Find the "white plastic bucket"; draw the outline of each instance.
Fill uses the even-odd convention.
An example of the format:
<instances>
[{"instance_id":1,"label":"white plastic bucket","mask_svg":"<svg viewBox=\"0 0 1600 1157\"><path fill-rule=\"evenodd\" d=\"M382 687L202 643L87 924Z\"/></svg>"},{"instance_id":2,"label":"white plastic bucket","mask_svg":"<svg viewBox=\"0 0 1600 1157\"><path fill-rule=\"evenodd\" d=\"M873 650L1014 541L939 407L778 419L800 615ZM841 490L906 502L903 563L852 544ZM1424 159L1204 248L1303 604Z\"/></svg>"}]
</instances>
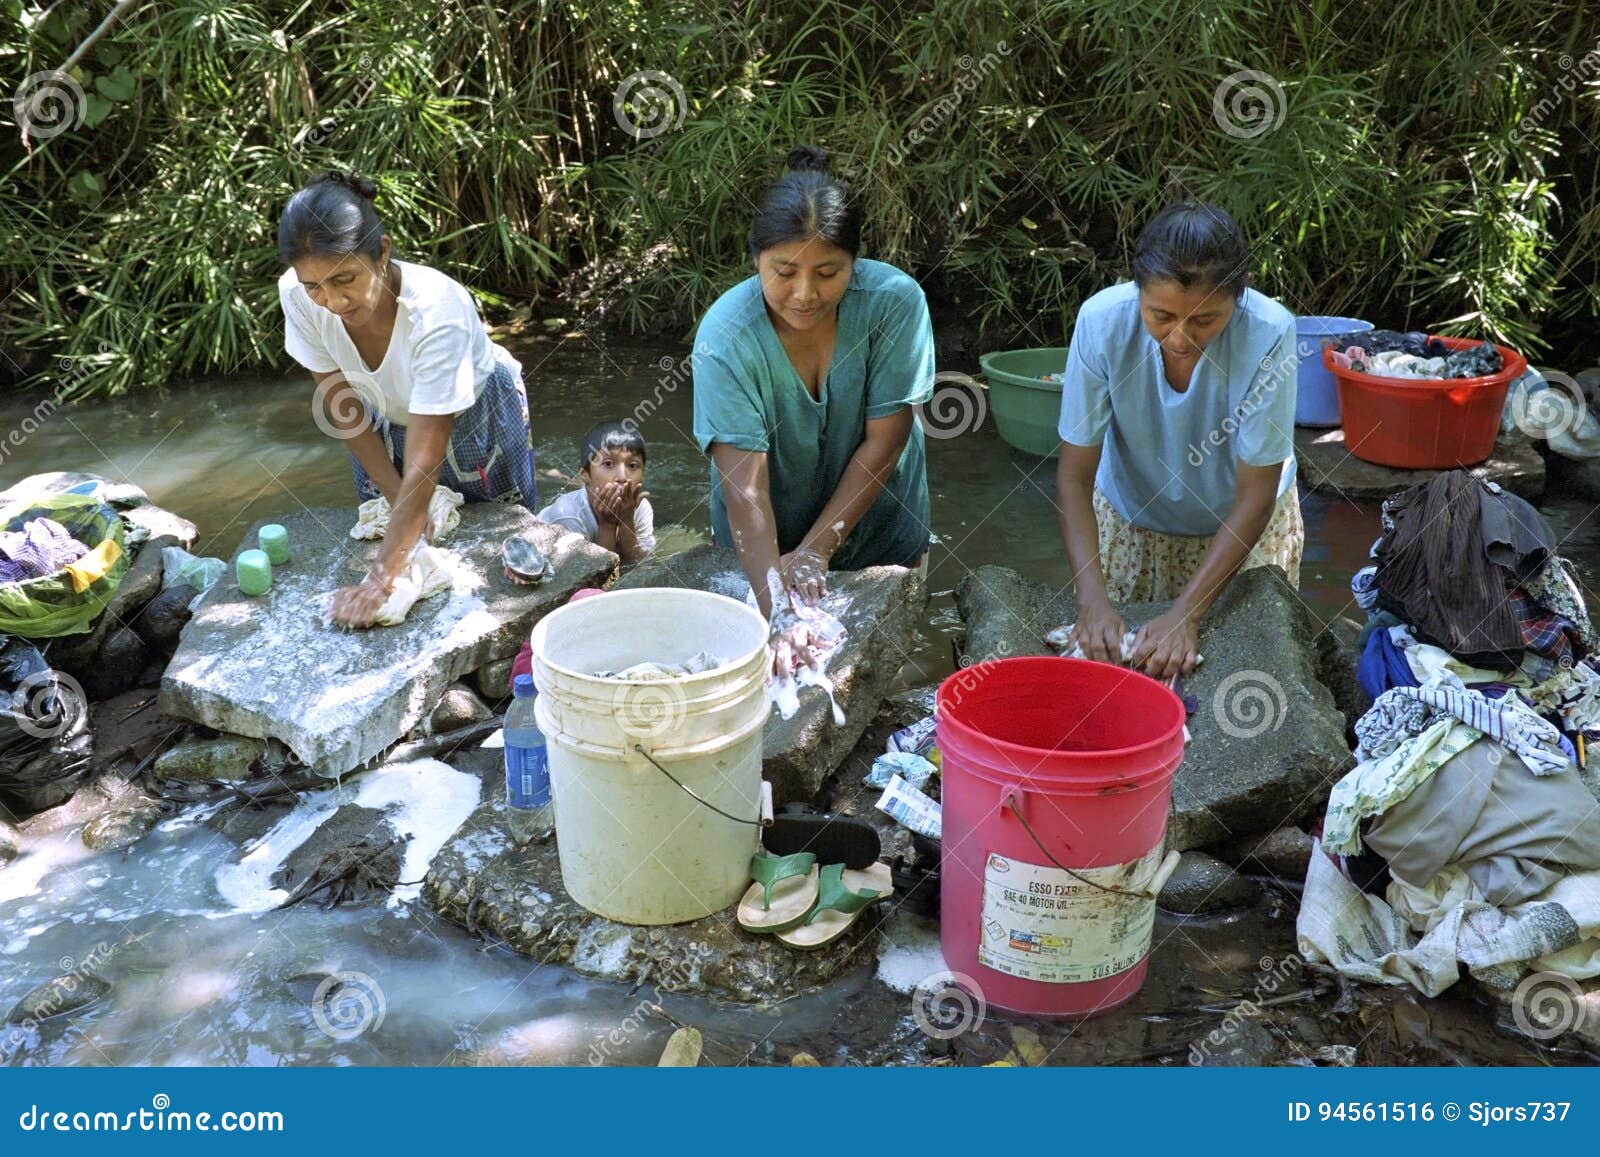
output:
<instances>
[{"instance_id":1,"label":"white plastic bucket","mask_svg":"<svg viewBox=\"0 0 1600 1157\"><path fill-rule=\"evenodd\" d=\"M649 588L619 591L569 604L538 622L531 636L538 723L547 740L562 878L570 895L586 909L619 922L644 925L671 924L703 917L735 903L749 884L749 860L758 847L761 805L762 731L769 707L764 684L769 663L767 622L755 609L724 596L686 589ZM629 681L597 678L592 671L624 669L643 662L681 663L702 650L728 661L712 671L668 681Z\"/></svg>"}]
</instances>

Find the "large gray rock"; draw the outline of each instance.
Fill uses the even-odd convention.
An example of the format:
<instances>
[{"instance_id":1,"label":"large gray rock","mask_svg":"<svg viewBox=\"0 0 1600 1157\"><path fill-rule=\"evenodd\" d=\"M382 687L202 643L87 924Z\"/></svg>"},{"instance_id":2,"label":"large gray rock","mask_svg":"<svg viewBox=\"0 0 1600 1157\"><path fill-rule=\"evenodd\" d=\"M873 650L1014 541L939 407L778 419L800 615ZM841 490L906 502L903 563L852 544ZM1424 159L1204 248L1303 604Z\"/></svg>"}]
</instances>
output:
<instances>
[{"instance_id":1,"label":"large gray rock","mask_svg":"<svg viewBox=\"0 0 1600 1157\"><path fill-rule=\"evenodd\" d=\"M1329 430L1296 427L1295 444L1300 478L1310 489L1348 499L1383 499L1414 484L1427 481L1443 471L1398 469L1367 462L1350 453L1342 427ZM1492 480L1529 501L1537 501L1546 488L1546 464L1529 437L1517 431L1499 437L1488 459L1468 469L1475 476Z\"/></svg>"},{"instance_id":2,"label":"large gray rock","mask_svg":"<svg viewBox=\"0 0 1600 1157\"><path fill-rule=\"evenodd\" d=\"M878 923L885 914L870 908L837 942L816 951L795 951L771 936L749 934L738 927L732 909L679 925L648 927L624 925L590 913L570 897L563 887L555 839L520 850L511 844L505 825L502 793L486 790L486 800L436 856L423 885L423 899L443 916L541 962L567 964L581 972L617 981L745 1003L774 1004L814 988L875 960Z\"/></svg>"},{"instance_id":3,"label":"large gray rock","mask_svg":"<svg viewBox=\"0 0 1600 1157\"><path fill-rule=\"evenodd\" d=\"M828 576L829 594L826 605L846 627L847 636L826 667L846 722L837 726L826 694L815 687L800 690L800 710L787 721L772 712L763 735L764 777L772 784L776 804L812 799L869 727L914 644L917 625L927 608L927 589L915 572L899 567L878 567L856 572L833 572ZM666 587L706 590L743 599L749 587L733 550L703 546L640 567L617 583L617 588Z\"/></svg>"},{"instance_id":4,"label":"large gray rock","mask_svg":"<svg viewBox=\"0 0 1600 1157\"><path fill-rule=\"evenodd\" d=\"M1211 849L1219 858L1248 872L1263 872L1278 879L1298 884L1304 882L1314 848L1312 837L1298 827L1285 827L1263 835L1251 835Z\"/></svg>"},{"instance_id":5,"label":"large gray rock","mask_svg":"<svg viewBox=\"0 0 1600 1157\"><path fill-rule=\"evenodd\" d=\"M1191 741L1175 778L1168 834L1170 846L1183 851L1280 827L1321 810L1329 791L1350 763L1344 720L1318 673L1322 661L1319 626L1277 568L1258 568L1238 574L1201 624L1199 646L1204 662L1182 687L1200 702L1189 722ZM1026 579L1005 567L982 567L957 587L956 598L968 632L963 661L1050 653L1042 638L1051 628L1076 619L1074 596ZM1169 603L1119 607L1130 626L1146 623L1168 609Z\"/></svg>"},{"instance_id":6,"label":"large gray rock","mask_svg":"<svg viewBox=\"0 0 1600 1157\"><path fill-rule=\"evenodd\" d=\"M1249 905L1258 897L1260 889L1255 883L1235 873L1227 864L1201 852L1186 852L1158 895L1157 905L1166 911L1186 915L1202 915Z\"/></svg>"},{"instance_id":7,"label":"large gray rock","mask_svg":"<svg viewBox=\"0 0 1600 1157\"><path fill-rule=\"evenodd\" d=\"M321 624L322 596L363 579L380 544L350 539L351 509L308 509L281 519L291 542L292 562L274 570L273 588L261 598L243 596L228 576L209 591L187 627L162 683L160 706L163 713L238 735L280 738L304 763L330 775L343 773L375 757L425 719L450 683L493 660L514 655L537 621L581 587L602 584L616 568L617 556L560 527L538 522L523 508L498 502L463 506L460 528L443 544L459 561L451 591L419 603L401 626L350 633ZM537 587L516 586L503 577L500 552L503 539L519 533L532 535L552 560L555 574ZM246 548L256 542L255 526L242 539Z\"/></svg>"}]
</instances>

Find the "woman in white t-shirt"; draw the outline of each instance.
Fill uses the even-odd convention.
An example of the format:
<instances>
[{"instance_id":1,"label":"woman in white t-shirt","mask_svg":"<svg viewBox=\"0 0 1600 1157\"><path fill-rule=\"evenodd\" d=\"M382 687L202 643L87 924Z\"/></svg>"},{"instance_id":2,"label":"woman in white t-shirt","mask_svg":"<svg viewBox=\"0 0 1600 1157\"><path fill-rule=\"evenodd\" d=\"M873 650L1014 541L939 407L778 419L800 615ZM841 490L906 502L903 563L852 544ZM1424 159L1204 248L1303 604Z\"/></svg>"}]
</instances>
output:
<instances>
[{"instance_id":1,"label":"woman in white t-shirt","mask_svg":"<svg viewBox=\"0 0 1600 1157\"><path fill-rule=\"evenodd\" d=\"M507 501L537 510L533 449L520 364L491 340L466 288L434 268L393 259L392 244L373 208L374 184L355 176L329 172L296 193L285 208L278 231L279 257L288 268L278 282L287 352L317 380L313 416L320 428L345 442L352 456L359 502L383 496L393 508L388 530L371 572L362 583L336 592L333 619L345 626L369 627L427 527L430 500L438 484L456 490L468 501Z\"/></svg>"}]
</instances>

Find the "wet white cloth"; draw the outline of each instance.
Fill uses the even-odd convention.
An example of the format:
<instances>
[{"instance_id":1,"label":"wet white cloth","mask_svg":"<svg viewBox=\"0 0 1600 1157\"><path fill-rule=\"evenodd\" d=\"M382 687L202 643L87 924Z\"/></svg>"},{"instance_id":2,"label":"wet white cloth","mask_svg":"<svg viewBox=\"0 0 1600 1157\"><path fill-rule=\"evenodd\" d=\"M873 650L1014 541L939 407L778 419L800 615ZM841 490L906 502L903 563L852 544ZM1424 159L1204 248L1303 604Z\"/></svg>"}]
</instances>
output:
<instances>
[{"instance_id":1,"label":"wet white cloth","mask_svg":"<svg viewBox=\"0 0 1600 1157\"><path fill-rule=\"evenodd\" d=\"M428 520L433 528L432 541L444 540L460 523L460 508L465 500L460 493L442 485L437 487L430 500ZM359 504L357 521L349 533L353 539L369 540L382 538L387 532L392 513L389 502L385 497L380 496Z\"/></svg>"},{"instance_id":2,"label":"wet white cloth","mask_svg":"<svg viewBox=\"0 0 1600 1157\"><path fill-rule=\"evenodd\" d=\"M396 626L402 624L418 602L449 590L454 586L451 573L456 560L450 553L419 542L393 586L388 597L377 612L373 626ZM332 625L332 593L320 597L323 603L322 618L324 625Z\"/></svg>"},{"instance_id":3,"label":"wet white cloth","mask_svg":"<svg viewBox=\"0 0 1600 1157\"><path fill-rule=\"evenodd\" d=\"M1068 624L1052 630L1045 638L1046 643L1062 657L1082 659L1086 657L1082 648L1074 638L1075 624ZM1121 663L1126 666L1132 663L1139 627L1126 631L1121 640ZM1196 667L1203 663L1204 656L1196 653Z\"/></svg>"}]
</instances>

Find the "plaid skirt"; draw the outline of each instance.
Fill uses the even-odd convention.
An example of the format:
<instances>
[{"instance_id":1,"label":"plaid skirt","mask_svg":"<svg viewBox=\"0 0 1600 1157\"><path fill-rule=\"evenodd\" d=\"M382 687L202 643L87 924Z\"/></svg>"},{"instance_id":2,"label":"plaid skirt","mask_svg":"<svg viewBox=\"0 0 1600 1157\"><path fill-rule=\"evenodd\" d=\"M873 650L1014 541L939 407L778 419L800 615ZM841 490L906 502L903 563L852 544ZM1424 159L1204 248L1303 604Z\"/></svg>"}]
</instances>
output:
<instances>
[{"instance_id":1,"label":"plaid skirt","mask_svg":"<svg viewBox=\"0 0 1600 1157\"><path fill-rule=\"evenodd\" d=\"M472 408L456 415L446 456L441 468L439 483L461 494L467 502L497 501L519 504L534 513L538 508L534 454L526 393L520 374L499 362ZM369 408L368 414L398 472L404 473L405 426L383 419ZM378 497L381 493L352 454L354 478L359 502Z\"/></svg>"},{"instance_id":2,"label":"plaid skirt","mask_svg":"<svg viewBox=\"0 0 1600 1157\"><path fill-rule=\"evenodd\" d=\"M1101 562L1109 597L1113 603L1164 602L1176 598L1199 568L1215 535L1188 536L1163 533L1129 524L1096 487L1093 496ZM1291 585L1298 590L1305 535L1296 486L1292 485L1278 500L1266 527L1240 570L1275 564L1287 573Z\"/></svg>"}]
</instances>

